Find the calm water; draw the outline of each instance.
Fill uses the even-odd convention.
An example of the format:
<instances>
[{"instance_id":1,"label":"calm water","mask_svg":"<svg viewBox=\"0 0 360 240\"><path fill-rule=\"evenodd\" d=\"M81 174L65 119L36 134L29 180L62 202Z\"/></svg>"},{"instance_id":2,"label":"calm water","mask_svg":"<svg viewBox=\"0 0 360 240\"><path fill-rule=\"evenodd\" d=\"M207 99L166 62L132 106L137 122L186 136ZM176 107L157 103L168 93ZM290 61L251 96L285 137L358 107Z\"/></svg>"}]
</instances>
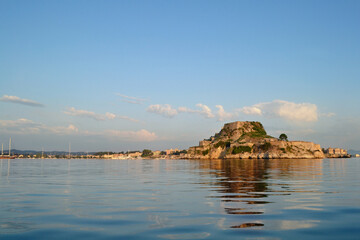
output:
<instances>
[{"instance_id":1,"label":"calm water","mask_svg":"<svg viewBox=\"0 0 360 240\"><path fill-rule=\"evenodd\" d=\"M360 239L360 159L288 160L96 160L9 160L3 159L0 166L0 239L260 239Z\"/></svg>"}]
</instances>

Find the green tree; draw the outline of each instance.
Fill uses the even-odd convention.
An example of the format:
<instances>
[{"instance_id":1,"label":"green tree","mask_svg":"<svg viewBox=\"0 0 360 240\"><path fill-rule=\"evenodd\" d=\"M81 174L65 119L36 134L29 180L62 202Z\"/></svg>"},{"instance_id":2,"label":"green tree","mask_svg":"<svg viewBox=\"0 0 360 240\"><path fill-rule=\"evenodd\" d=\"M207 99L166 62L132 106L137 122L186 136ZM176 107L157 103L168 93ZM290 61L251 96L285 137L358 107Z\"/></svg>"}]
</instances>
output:
<instances>
[{"instance_id":1,"label":"green tree","mask_svg":"<svg viewBox=\"0 0 360 240\"><path fill-rule=\"evenodd\" d=\"M152 151L148 149L144 149L142 152L142 155L140 156L145 157L149 157L153 155L153 152Z\"/></svg>"},{"instance_id":2,"label":"green tree","mask_svg":"<svg viewBox=\"0 0 360 240\"><path fill-rule=\"evenodd\" d=\"M280 133L279 140L284 141L288 141L288 138L286 134L284 133L282 133L281 135Z\"/></svg>"}]
</instances>

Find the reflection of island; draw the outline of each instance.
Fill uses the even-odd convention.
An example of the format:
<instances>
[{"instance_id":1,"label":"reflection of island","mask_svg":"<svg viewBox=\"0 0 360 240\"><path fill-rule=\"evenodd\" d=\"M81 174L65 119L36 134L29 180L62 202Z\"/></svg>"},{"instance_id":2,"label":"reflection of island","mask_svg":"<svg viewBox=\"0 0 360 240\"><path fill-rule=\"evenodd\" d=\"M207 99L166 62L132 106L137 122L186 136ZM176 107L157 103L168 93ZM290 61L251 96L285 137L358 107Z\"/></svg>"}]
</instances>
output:
<instances>
[{"instance_id":1,"label":"reflection of island","mask_svg":"<svg viewBox=\"0 0 360 240\"><path fill-rule=\"evenodd\" d=\"M216 172L227 179L218 183L226 187L224 190L225 193L238 193L259 192L263 192L267 189L267 185L264 179L266 179L267 172L269 161L257 160L247 160L231 161L215 160L217 164L216 165L210 164L209 168L216 167L223 171Z\"/></svg>"},{"instance_id":2,"label":"reflection of island","mask_svg":"<svg viewBox=\"0 0 360 240\"><path fill-rule=\"evenodd\" d=\"M205 183L220 186L215 188L217 193L215 196L208 196L211 198L219 198L225 213L235 215L241 215L241 219L246 221L236 225L230 227L237 228L260 227L265 225L261 220L261 216L264 212L265 204L271 204L272 202L269 198L272 196L288 196L295 192L307 192L303 189L292 189L292 186L283 181L287 179L297 180L313 178L317 176L321 178L322 172L322 160L317 159L299 160L294 159L288 160L280 159L264 160L260 159L222 160L204 160L198 161L198 167L202 169L202 174L216 175L217 182ZM244 215L249 215L248 220L253 220L255 215L257 220L249 223ZM274 179L280 179L281 181L274 181Z\"/></svg>"}]
</instances>

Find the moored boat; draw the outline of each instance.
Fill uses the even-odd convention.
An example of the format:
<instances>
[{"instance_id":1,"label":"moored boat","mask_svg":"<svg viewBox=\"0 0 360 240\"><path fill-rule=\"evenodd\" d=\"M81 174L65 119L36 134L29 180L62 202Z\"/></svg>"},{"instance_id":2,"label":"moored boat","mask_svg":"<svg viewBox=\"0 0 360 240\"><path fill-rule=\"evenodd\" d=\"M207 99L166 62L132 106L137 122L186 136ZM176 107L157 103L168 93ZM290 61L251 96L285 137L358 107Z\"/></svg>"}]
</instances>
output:
<instances>
[{"instance_id":1,"label":"moored boat","mask_svg":"<svg viewBox=\"0 0 360 240\"><path fill-rule=\"evenodd\" d=\"M3 144L2 147L2 152L0 158L1 159L15 159L15 156L11 156L11 138L10 136L9 143L9 153L8 155L4 155L3 152Z\"/></svg>"},{"instance_id":2,"label":"moored boat","mask_svg":"<svg viewBox=\"0 0 360 240\"><path fill-rule=\"evenodd\" d=\"M13 156L6 155L2 155L1 154L0 159L14 159L17 157Z\"/></svg>"}]
</instances>

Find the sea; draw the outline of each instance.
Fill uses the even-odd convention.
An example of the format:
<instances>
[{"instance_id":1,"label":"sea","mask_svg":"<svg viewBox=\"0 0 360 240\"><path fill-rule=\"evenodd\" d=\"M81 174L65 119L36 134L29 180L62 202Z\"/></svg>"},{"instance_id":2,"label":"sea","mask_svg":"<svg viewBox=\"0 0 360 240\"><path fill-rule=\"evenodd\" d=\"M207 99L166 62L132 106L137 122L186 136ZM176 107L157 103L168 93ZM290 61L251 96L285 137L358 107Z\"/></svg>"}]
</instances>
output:
<instances>
[{"instance_id":1,"label":"sea","mask_svg":"<svg viewBox=\"0 0 360 240\"><path fill-rule=\"evenodd\" d=\"M278 159L264 160L260 159L240 160L138 160L134 159L122 160L81 159L1 159L0 166L0 239L197 239L360 239L360 159L312 159L304 160L296 159L282 160Z\"/></svg>"}]
</instances>

